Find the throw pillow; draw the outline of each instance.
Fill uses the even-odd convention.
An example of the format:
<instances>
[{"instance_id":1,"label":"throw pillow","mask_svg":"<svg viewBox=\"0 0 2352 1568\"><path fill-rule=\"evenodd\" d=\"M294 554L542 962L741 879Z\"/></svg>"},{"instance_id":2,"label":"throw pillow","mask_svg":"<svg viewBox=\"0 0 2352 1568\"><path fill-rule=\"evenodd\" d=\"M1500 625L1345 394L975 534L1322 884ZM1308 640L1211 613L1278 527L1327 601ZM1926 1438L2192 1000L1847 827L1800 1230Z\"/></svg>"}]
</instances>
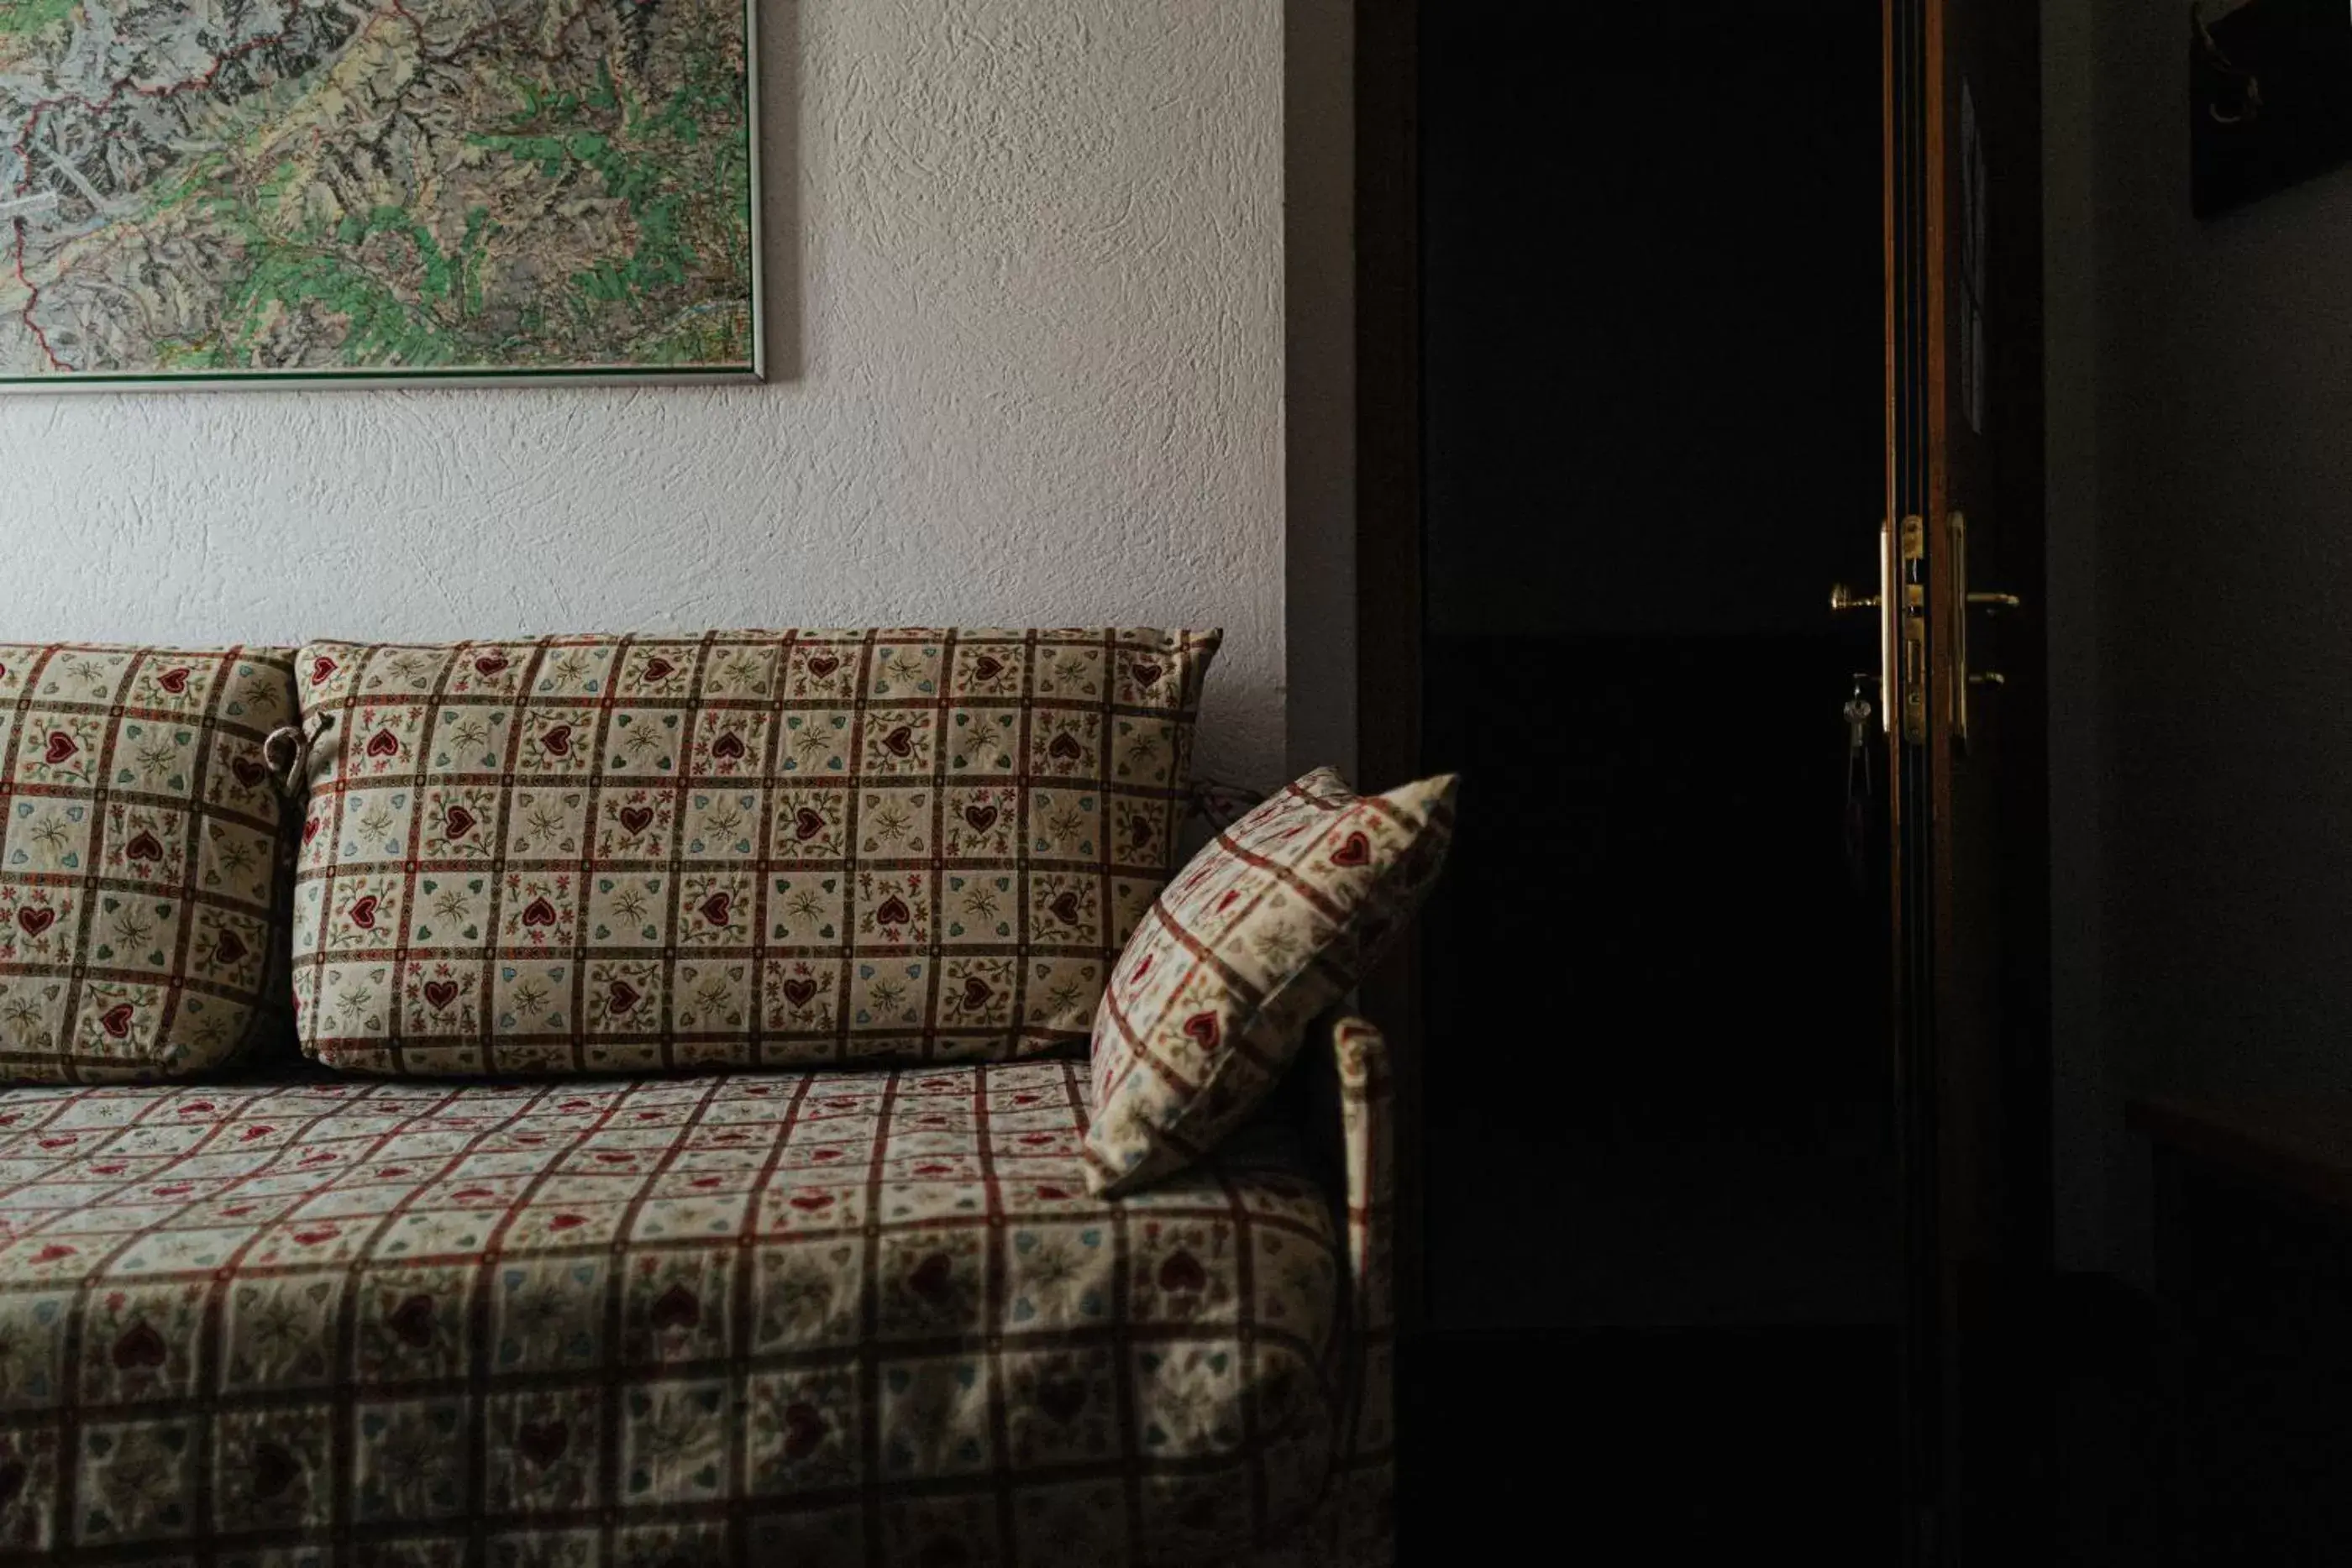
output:
<instances>
[{"instance_id":1,"label":"throw pillow","mask_svg":"<svg viewBox=\"0 0 2352 1568\"><path fill-rule=\"evenodd\" d=\"M1450 838L1456 780L1448 775L1369 798L1354 794L1331 768L1314 771L1253 810L1201 852L1158 900L1119 958L1093 1031L1094 1113L1085 1146L1096 1190L1120 1193L1189 1164L1214 1146L1265 1099L1291 1059L1308 1022L1357 985L1405 921L1439 871Z\"/></svg>"}]
</instances>

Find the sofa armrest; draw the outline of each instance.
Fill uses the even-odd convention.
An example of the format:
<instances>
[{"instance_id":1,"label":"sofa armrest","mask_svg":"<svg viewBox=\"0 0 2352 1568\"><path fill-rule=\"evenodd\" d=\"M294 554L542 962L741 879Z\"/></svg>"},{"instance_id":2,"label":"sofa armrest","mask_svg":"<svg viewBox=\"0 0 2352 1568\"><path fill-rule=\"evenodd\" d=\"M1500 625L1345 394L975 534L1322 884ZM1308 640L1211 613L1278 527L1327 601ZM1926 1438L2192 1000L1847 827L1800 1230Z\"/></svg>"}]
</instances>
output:
<instances>
[{"instance_id":1,"label":"sofa armrest","mask_svg":"<svg viewBox=\"0 0 2352 1568\"><path fill-rule=\"evenodd\" d=\"M1394 1422L1394 1078L1386 1040L1376 1025L1351 1016L1332 1023L1330 1037L1338 1080L1348 1251L1347 1404L1334 1465L1333 1486L1342 1544L1338 1562L1379 1563L1392 1560Z\"/></svg>"}]
</instances>

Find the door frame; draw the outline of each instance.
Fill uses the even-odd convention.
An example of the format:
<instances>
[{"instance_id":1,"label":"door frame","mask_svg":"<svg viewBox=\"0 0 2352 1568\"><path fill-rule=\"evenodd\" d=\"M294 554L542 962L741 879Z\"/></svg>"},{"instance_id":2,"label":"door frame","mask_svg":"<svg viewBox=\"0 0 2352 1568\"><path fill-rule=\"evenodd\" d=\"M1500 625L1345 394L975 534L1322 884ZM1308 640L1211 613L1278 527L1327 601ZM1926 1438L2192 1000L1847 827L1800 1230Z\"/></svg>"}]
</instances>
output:
<instances>
[{"instance_id":1,"label":"door frame","mask_svg":"<svg viewBox=\"0 0 2352 1568\"><path fill-rule=\"evenodd\" d=\"M1423 511L1419 128L1419 0L1356 0L1354 74L1355 348L1355 483L1356 749L1360 788L1384 791L1421 776ZM1418 939L1408 939L1366 986L1365 1007L1390 1040L1396 1080L1398 1201L1395 1275L1399 1333L1410 1337L1425 1322L1423 1170L1424 1144Z\"/></svg>"}]
</instances>

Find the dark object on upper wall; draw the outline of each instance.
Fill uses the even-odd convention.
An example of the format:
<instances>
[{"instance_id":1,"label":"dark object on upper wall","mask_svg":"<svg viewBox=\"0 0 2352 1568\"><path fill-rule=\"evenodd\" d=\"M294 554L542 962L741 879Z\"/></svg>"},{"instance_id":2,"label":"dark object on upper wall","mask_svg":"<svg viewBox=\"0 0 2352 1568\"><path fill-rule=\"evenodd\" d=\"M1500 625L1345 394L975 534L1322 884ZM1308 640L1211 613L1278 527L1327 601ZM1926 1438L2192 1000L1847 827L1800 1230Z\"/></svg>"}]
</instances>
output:
<instances>
[{"instance_id":1,"label":"dark object on upper wall","mask_svg":"<svg viewBox=\"0 0 2352 1568\"><path fill-rule=\"evenodd\" d=\"M2192 0L2190 39L2193 208L2199 218L2209 218L2333 168L2352 155L2352 5L2346 0Z\"/></svg>"}]
</instances>

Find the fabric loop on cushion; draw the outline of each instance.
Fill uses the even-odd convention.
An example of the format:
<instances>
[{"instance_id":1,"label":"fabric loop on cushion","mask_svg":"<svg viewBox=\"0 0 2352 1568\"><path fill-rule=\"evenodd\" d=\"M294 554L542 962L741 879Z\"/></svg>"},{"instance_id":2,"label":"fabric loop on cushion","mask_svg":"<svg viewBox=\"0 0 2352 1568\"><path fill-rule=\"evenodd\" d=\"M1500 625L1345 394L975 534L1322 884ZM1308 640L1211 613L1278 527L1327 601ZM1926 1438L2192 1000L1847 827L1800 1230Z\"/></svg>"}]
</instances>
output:
<instances>
[{"instance_id":1,"label":"fabric loop on cushion","mask_svg":"<svg viewBox=\"0 0 2352 1568\"><path fill-rule=\"evenodd\" d=\"M300 796L311 737L303 726L287 725L273 729L263 741L262 756L281 792L290 800Z\"/></svg>"}]
</instances>

